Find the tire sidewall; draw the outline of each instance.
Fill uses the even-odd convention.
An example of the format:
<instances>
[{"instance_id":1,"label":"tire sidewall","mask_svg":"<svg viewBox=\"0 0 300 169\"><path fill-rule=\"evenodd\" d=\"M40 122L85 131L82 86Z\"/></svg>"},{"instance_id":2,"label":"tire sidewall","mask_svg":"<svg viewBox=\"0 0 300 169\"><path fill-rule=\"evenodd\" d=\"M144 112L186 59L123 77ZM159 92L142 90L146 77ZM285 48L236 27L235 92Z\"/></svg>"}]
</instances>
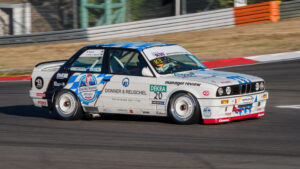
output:
<instances>
[{"instance_id":1,"label":"tire sidewall","mask_svg":"<svg viewBox=\"0 0 300 169\"><path fill-rule=\"evenodd\" d=\"M173 95L170 100L168 106L168 115L172 120L173 121L178 124L194 124L199 122L200 116L200 109L199 104L195 97L191 94L189 93L181 92ZM171 111L172 105L173 107L173 102L177 99L181 97L186 97L190 99L193 102L194 110L190 116L186 119L180 120L177 119L181 117L174 117L174 115Z\"/></svg>"},{"instance_id":2,"label":"tire sidewall","mask_svg":"<svg viewBox=\"0 0 300 169\"><path fill-rule=\"evenodd\" d=\"M81 105L76 95L72 92L68 90L60 90L57 94L54 99L54 110L58 117L63 120L77 120L82 118L83 112ZM61 96L65 94L68 94L72 96L75 101L75 107L74 111L73 111L68 115L62 116L57 109L58 109L59 106L57 106L58 104L58 102Z\"/></svg>"}]
</instances>

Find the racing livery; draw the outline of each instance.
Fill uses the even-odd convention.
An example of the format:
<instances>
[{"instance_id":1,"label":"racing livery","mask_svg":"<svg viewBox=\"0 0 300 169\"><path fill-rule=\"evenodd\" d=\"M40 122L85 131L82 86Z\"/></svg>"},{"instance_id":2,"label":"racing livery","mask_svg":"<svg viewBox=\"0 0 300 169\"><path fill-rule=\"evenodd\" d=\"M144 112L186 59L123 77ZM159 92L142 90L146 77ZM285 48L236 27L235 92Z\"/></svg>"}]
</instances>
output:
<instances>
[{"instance_id":1,"label":"racing livery","mask_svg":"<svg viewBox=\"0 0 300 169\"><path fill-rule=\"evenodd\" d=\"M196 123L200 120L204 123L223 123L241 119L264 116L265 107L268 94L265 90L264 80L254 76L243 74L219 71L206 68L194 55L179 45L167 43L141 42L116 42L91 45L82 48L68 60L60 61L44 62L35 66L31 79L32 87L30 91L30 96L33 100L34 105L40 107L46 107L55 112L61 119L70 120L81 119L84 115L95 116L105 113L110 113L157 116L169 116L175 123L186 124Z\"/></svg>"}]
</instances>

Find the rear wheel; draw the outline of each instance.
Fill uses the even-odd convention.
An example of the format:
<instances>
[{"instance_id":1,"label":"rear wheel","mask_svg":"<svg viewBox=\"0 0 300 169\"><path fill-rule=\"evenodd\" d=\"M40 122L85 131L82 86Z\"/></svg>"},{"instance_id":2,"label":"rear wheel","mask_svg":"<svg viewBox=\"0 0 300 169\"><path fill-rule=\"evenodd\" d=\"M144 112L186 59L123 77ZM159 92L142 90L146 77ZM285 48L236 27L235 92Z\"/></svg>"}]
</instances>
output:
<instances>
[{"instance_id":1,"label":"rear wheel","mask_svg":"<svg viewBox=\"0 0 300 169\"><path fill-rule=\"evenodd\" d=\"M176 93L170 100L170 101L168 109L168 114L171 119L176 123L181 124L191 124L198 123L199 121L200 112L199 105L195 97L188 93Z\"/></svg>"},{"instance_id":2,"label":"rear wheel","mask_svg":"<svg viewBox=\"0 0 300 169\"><path fill-rule=\"evenodd\" d=\"M77 120L82 118L83 112L82 108L75 94L68 90L61 90L56 96L54 102L54 109L59 118L65 120Z\"/></svg>"}]
</instances>

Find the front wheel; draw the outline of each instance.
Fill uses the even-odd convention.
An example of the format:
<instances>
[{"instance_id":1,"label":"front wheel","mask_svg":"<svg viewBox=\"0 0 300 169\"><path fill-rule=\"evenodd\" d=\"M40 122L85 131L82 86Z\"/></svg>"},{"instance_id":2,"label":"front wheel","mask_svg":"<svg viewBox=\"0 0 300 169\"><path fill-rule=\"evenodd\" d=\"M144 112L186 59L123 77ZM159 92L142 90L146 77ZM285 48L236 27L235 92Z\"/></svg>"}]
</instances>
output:
<instances>
[{"instance_id":1,"label":"front wheel","mask_svg":"<svg viewBox=\"0 0 300 169\"><path fill-rule=\"evenodd\" d=\"M188 93L177 93L171 98L168 109L168 114L171 119L176 123L181 124L192 124L197 123L199 122L200 110L199 105L195 97Z\"/></svg>"},{"instance_id":2,"label":"front wheel","mask_svg":"<svg viewBox=\"0 0 300 169\"><path fill-rule=\"evenodd\" d=\"M82 108L76 96L71 91L65 90L61 90L56 96L54 102L54 109L59 118L65 120L77 120L82 118L83 112Z\"/></svg>"}]
</instances>

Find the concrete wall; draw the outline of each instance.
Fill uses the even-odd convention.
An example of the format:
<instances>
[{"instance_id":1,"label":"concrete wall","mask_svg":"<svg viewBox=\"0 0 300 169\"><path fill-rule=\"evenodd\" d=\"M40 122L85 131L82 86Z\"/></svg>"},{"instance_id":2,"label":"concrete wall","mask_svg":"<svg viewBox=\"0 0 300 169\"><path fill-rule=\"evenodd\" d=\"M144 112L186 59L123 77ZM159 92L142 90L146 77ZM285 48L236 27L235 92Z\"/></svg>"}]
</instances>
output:
<instances>
[{"instance_id":1,"label":"concrete wall","mask_svg":"<svg viewBox=\"0 0 300 169\"><path fill-rule=\"evenodd\" d=\"M1 9L0 18L0 22L2 26L0 31L2 35L14 35L27 34L31 33L31 11L30 9L31 7L29 3L25 3L21 4L0 4L0 11Z\"/></svg>"},{"instance_id":2,"label":"concrete wall","mask_svg":"<svg viewBox=\"0 0 300 169\"><path fill-rule=\"evenodd\" d=\"M30 3L30 11L26 10L25 12L20 9L15 11L15 16L21 17L22 13L27 13L29 12L31 15L31 19L26 21L26 23L31 23L31 33L45 32L61 30L72 29L73 27L73 21L72 4L73 0L0 0L0 5L3 4L11 4Z\"/></svg>"},{"instance_id":3,"label":"concrete wall","mask_svg":"<svg viewBox=\"0 0 300 169\"><path fill-rule=\"evenodd\" d=\"M7 13L0 9L0 36L7 35L11 34L10 33L9 26L9 15Z\"/></svg>"}]
</instances>

